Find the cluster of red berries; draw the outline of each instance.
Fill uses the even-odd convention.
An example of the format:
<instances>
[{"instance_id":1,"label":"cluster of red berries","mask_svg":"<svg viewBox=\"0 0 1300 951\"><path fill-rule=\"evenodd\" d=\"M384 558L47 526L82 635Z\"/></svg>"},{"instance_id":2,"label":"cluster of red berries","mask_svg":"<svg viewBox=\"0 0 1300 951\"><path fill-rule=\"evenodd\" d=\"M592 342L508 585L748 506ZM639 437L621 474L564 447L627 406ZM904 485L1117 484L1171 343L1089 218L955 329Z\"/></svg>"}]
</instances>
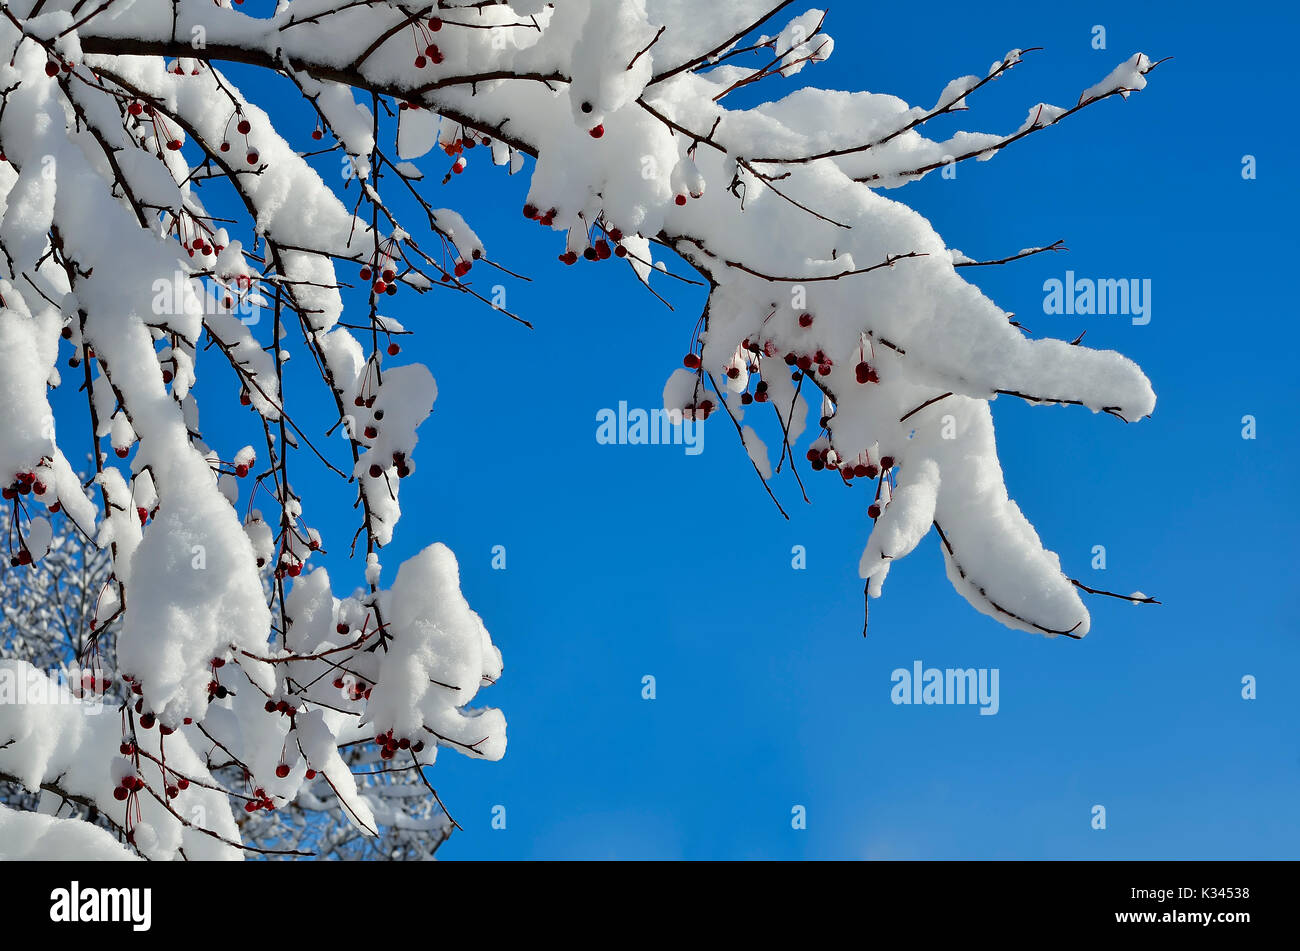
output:
<instances>
[{"instance_id":1,"label":"cluster of red berries","mask_svg":"<svg viewBox=\"0 0 1300 951\"><path fill-rule=\"evenodd\" d=\"M348 699L354 701L370 698L372 686L362 679L346 678L339 676L332 682L333 688L345 691ZM350 629L346 623L340 622L336 627L336 631L342 635L350 634Z\"/></svg>"},{"instance_id":2,"label":"cluster of red berries","mask_svg":"<svg viewBox=\"0 0 1300 951\"><path fill-rule=\"evenodd\" d=\"M443 22L440 18L434 17L425 22L417 21L411 24L413 37L417 54L414 59L413 63L416 68L424 68L429 64L438 65L444 61L444 57L437 45L433 43L431 34L442 30Z\"/></svg>"},{"instance_id":3,"label":"cluster of red berries","mask_svg":"<svg viewBox=\"0 0 1300 951\"><path fill-rule=\"evenodd\" d=\"M245 158L248 165L253 166L257 165L260 158L258 151L249 145L247 137L251 131L251 121L241 117L236 124L236 131L243 136L247 150ZM223 153L230 151L229 131L230 123L239 114L236 110L226 122L226 138L220 143L219 150ZM175 148L179 148L179 141L177 141ZM169 148L173 147L169 142Z\"/></svg>"},{"instance_id":4,"label":"cluster of red berries","mask_svg":"<svg viewBox=\"0 0 1300 951\"><path fill-rule=\"evenodd\" d=\"M129 775L122 778L118 785L113 792L114 799L120 802L126 801L131 795L145 788L145 784L142 778L137 775Z\"/></svg>"},{"instance_id":5,"label":"cluster of red berries","mask_svg":"<svg viewBox=\"0 0 1300 951\"><path fill-rule=\"evenodd\" d=\"M392 759L399 750L409 750L414 753L422 752L425 747L424 741L420 740L413 743L407 738L403 737L399 738L394 736L393 729L389 730L376 736L375 741L380 748L380 754L383 759Z\"/></svg>"},{"instance_id":6,"label":"cluster of red berries","mask_svg":"<svg viewBox=\"0 0 1300 951\"><path fill-rule=\"evenodd\" d=\"M269 811L274 811L276 807L274 803L261 787L257 787L254 791L253 796L245 805L245 811L249 813L257 812L260 808Z\"/></svg>"},{"instance_id":7,"label":"cluster of red berries","mask_svg":"<svg viewBox=\"0 0 1300 951\"><path fill-rule=\"evenodd\" d=\"M695 403L689 404L683 408L684 418L695 420L706 420L716 407L711 399L706 398Z\"/></svg>"},{"instance_id":8,"label":"cluster of red berries","mask_svg":"<svg viewBox=\"0 0 1300 951\"><path fill-rule=\"evenodd\" d=\"M207 686L207 691L210 699L225 699L229 694L228 689L218 681L217 669L223 668L226 662L223 658L217 657L213 657L210 663L212 674L212 678Z\"/></svg>"},{"instance_id":9,"label":"cluster of red berries","mask_svg":"<svg viewBox=\"0 0 1300 951\"><path fill-rule=\"evenodd\" d=\"M13 500L20 496L32 494L39 496L44 496L49 489L45 483L37 479L34 471L18 472L13 481L7 486L0 490L0 496L5 500Z\"/></svg>"},{"instance_id":10,"label":"cluster of red berries","mask_svg":"<svg viewBox=\"0 0 1300 951\"><path fill-rule=\"evenodd\" d=\"M83 692L88 691L95 694L103 694L113 685L113 678L106 676L100 677L90 670L86 670L82 672L81 681L81 685Z\"/></svg>"},{"instance_id":11,"label":"cluster of red berries","mask_svg":"<svg viewBox=\"0 0 1300 951\"><path fill-rule=\"evenodd\" d=\"M276 713L289 716L291 719L296 715L297 709L286 700L282 699L277 701L269 699L264 703L264 708L267 713Z\"/></svg>"},{"instance_id":12,"label":"cluster of red berries","mask_svg":"<svg viewBox=\"0 0 1300 951\"><path fill-rule=\"evenodd\" d=\"M792 351L785 354L784 361L788 366L796 367L800 371L806 373L811 371L815 365L818 375L827 377L833 370L833 361L819 348L811 354L800 354Z\"/></svg>"},{"instance_id":13,"label":"cluster of red berries","mask_svg":"<svg viewBox=\"0 0 1300 951\"><path fill-rule=\"evenodd\" d=\"M386 294L390 296L397 294L395 261L381 251L366 264L361 267L359 277L362 281L371 282L371 289L375 295Z\"/></svg>"},{"instance_id":14,"label":"cluster of red berries","mask_svg":"<svg viewBox=\"0 0 1300 951\"><path fill-rule=\"evenodd\" d=\"M411 469L404 452L396 451L393 454L393 464L395 468L399 479L406 479L411 473ZM371 478L380 478L383 473L383 468L376 463L372 463L368 471Z\"/></svg>"}]
</instances>

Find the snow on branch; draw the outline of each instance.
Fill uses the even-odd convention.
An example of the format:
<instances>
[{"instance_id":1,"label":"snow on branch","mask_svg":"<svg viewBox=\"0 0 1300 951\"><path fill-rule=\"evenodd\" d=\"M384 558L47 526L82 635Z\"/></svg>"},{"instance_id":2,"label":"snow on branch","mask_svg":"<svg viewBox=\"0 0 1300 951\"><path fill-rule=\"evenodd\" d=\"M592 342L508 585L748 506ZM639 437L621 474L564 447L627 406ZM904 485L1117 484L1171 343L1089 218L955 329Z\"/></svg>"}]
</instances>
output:
<instances>
[{"instance_id":1,"label":"snow on branch","mask_svg":"<svg viewBox=\"0 0 1300 951\"><path fill-rule=\"evenodd\" d=\"M1093 104L1143 88L1156 63L1137 53L1066 109L1037 104L1014 134L962 133L935 143L917 131L1011 70L1028 50L1011 50L984 73L950 81L929 109L888 95L804 88L776 99L778 83L832 55L826 11L766 0L703 4L608 2L385 5L357 0L293 0L260 17L221 0L152 0L92 5L80 0L17 0L0 9L0 470L10 567L36 593L41 565L73 530L103 559L93 598L58 619L27 611L0 670L27 699L0 705L0 774L22 797L50 796L111 834L128 853L153 858L295 854L428 857L455 827L427 773L438 747L493 761L505 752L505 717L474 699L502 675L501 654L461 593L455 556L435 543L389 572L381 559L401 519L402 492L430 451L417 438L439 395L433 374L401 353L410 328L393 319L390 299L427 295L533 326L503 304L482 278L527 280L520 264L491 256L466 217L432 198L431 183L449 193L472 161L531 176L524 218L552 231L562 263L621 261L654 296L672 306L660 276L709 286L709 303L665 392L666 410L702 422L721 404L770 498L786 462L806 500L795 456L857 488L874 523L859 570L876 597L890 566L936 528L954 586L978 609L1019 630L1081 638L1091 623L1077 592L1102 594L1069 579L1004 489L989 405L998 395L1078 406L1135 421L1153 412L1155 396L1139 368L1117 353L1027 336L959 271L1064 249L1060 242L981 262L950 250L926 220L880 193L953 161L984 158ZM354 494L355 534L330 539L316 520L323 481ZM77 842L110 852L102 837L0 814L14 841ZM225 71L229 63L283 78L288 95L245 94ZM775 470L747 411L767 401L777 410L781 451ZM356 577L337 595L319 559L328 548L355 558ZM65 682L47 669L55 657L101 671ZM235 383L225 394L195 384L220 363ZM246 437L210 437L200 421L217 414ZM758 106L730 108L738 89L774 91ZM330 418L321 440L305 407L324 400ZM661 253L676 251L701 281L671 272ZM89 454L92 472L83 484L67 460Z\"/></svg>"}]
</instances>

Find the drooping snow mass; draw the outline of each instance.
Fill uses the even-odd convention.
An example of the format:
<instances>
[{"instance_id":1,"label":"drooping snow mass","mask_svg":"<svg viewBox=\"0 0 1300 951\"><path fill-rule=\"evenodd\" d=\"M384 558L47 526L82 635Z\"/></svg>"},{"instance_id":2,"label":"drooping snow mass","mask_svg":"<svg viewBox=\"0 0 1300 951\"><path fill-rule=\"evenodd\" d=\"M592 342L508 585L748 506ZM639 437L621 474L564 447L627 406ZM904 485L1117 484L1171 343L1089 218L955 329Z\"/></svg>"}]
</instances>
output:
<instances>
[{"instance_id":1,"label":"drooping snow mass","mask_svg":"<svg viewBox=\"0 0 1300 951\"><path fill-rule=\"evenodd\" d=\"M919 129L932 117L967 109L982 87L1022 62L1020 49L942 86L934 107L911 107L891 95L806 88L748 109L728 108L734 89L775 86L833 54L824 11L771 0L592 0L351 4L342 0L288 0L264 17L216 0L141 0L87 11L81 0L15 0L0 17L0 149L0 480L16 526L15 567L43 553L42 508L61 510L113 558L89 642L112 636L128 700L120 718L45 717L30 703L0 711L0 775L96 803L136 851L152 858L245 852L232 808L259 820L287 802L331 802L363 833L404 820L354 776L355 752L422 771L439 745L493 760L504 753L504 719L472 701L501 674L501 656L461 595L454 556L434 544L386 577L380 553L400 521L399 486L416 472L417 430L438 397L432 374L400 357L403 328L384 314L387 297L446 288L497 309L477 278L494 263L465 216L431 204L420 188L430 169L447 182L477 155L516 173L533 157L526 216L553 231L562 262L622 260L659 294L672 250L709 279L711 292L685 361L664 387L666 409L700 421L725 409L764 483L787 464L869 483L864 503L876 523L859 568L876 596L891 564L936 528L953 585L978 609L1017 629L1082 637L1090 622L1074 586L1004 488L988 404L999 396L1084 406L1132 421L1151 413L1155 396L1140 370L1119 354L1027 337L957 269L979 262L947 247L926 220L893 197L902 186L951 161L980 160L1097 102L1141 88L1154 64L1138 53L1066 108L1036 103L1019 129L928 140ZM312 558L326 540L314 526L304 466L356 486L363 587L340 597ZM199 424L200 354L233 367L252 445L210 447ZM282 368L293 357L317 368L351 458L299 427ZM221 72L224 61L275 71L301 93L306 121L283 125ZM86 425L53 425L49 387L83 387L96 449L92 502L65 458ZM345 202L307 154L331 150L355 187ZM208 773L215 757L238 765L242 781L218 793ZM232 224L204 199L225 187L245 216ZM206 812L201 847L182 807L201 790ZM420 220L404 220L388 194L412 196ZM245 316L251 307L268 319L271 347ZM807 434L812 395L820 398L819 426ZM436 814L413 825L445 837Z\"/></svg>"}]
</instances>

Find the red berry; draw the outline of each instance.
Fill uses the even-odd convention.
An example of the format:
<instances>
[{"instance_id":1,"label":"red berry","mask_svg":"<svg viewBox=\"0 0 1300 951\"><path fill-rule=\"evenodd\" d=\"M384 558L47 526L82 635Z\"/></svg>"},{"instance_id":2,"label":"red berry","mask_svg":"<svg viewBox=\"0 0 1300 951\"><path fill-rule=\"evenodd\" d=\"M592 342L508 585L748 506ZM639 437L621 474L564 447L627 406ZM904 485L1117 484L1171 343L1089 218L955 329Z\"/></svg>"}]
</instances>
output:
<instances>
[{"instance_id":1,"label":"red berry","mask_svg":"<svg viewBox=\"0 0 1300 951\"><path fill-rule=\"evenodd\" d=\"M726 375L731 379L738 379L740 375L740 369L734 366L727 369Z\"/></svg>"},{"instance_id":2,"label":"red berry","mask_svg":"<svg viewBox=\"0 0 1300 951\"><path fill-rule=\"evenodd\" d=\"M219 150L224 153L229 151L230 145L228 141L224 141L219 145Z\"/></svg>"},{"instance_id":3,"label":"red berry","mask_svg":"<svg viewBox=\"0 0 1300 951\"><path fill-rule=\"evenodd\" d=\"M813 321L813 315L809 313L802 313L798 319L800 327L806 328L812 325Z\"/></svg>"},{"instance_id":4,"label":"red berry","mask_svg":"<svg viewBox=\"0 0 1300 951\"><path fill-rule=\"evenodd\" d=\"M458 277L462 277L470 271L472 266L469 261L462 260L457 262L454 268L455 275Z\"/></svg>"},{"instance_id":5,"label":"red berry","mask_svg":"<svg viewBox=\"0 0 1300 951\"><path fill-rule=\"evenodd\" d=\"M576 252L570 250L559 256L559 260L567 265L572 265L576 263L578 256Z\"/></svg>"},{"instance_id":6,"label":"red berry","mask_svg":"<svg viewBox=\"0 0 1300 951\"><path fill-rule=\"evenodd\" d=\"M275 771L277 776L282 779L288 777L291 768L286 764L281 763L277 766Z\"/></svg>"},{"instance_id":7,"label":"red berry","mask_svg":"<svg viewBox=\"0 0 1300 951\"><path fill-rule=\"evenodd\" d=\"M323 137L323 131L318 128L311 133L311 137L315 140L321 140Z\"/></svg>"},{"instance_id":8,"label":"red berry","mask_svg":"<svg viewBox=\"0 0 1300 951\"><path fill-rule=\"evenodd\" d=\"M683 364L686 368L693 369L698 369L701 365L701 361L699 356L693 353L688 353L683 359Z\"/></svg>"},{"instance_id":9,"label":"red berry","mask_svg":"<svg viewBox=\"0 0 1300 951\"><path fill-rule=\"evenodd\" d=\"M882 469L887 471L893 468L895 464L895 459L891 456L885 455L887 456L882 456L880 463Z\"/></svg>"},{"instance_id":10,"label":"red berry","mask_svg":"<svg viewBox=\"0 0 1300 951\"><path fill-rule=\"evenodd\" d=\"M47 76L52 77L57 76L60 70L59 64L55 61L51 60L46 63L45 71Z\"/></svg>"},{"instance_id":11,"label":"red berry","mask_svg":"<svg viewBox=\"0 0 1300 951\"><path fill-rule=\"evenodd\" d=\"M390 342L387 348L388 355L395 356L400 352L400 346L395 342Z\"/></svg>"},{"instance_id":12,"label":"red berry","mask_svg":"<svg viewBox=\"0 0 1300 951\"><path fill-rule=\"evenodd\" d=\"M439 18L435 17L428 20L428 27L433 32L437 32L441 30L444 22Z\"/></svg>"},{"instance_id":13,"label":"red berry","mask_svg":"<svg viewBox=\"0 0 1300 951\"><path fill-rule=\"evenodd\" d=\"M675 197L675 203L679 206L685 206L687 203L687 196L684 194L680 194Z\"/></svg>"},{"instance_id":14,"label":"red berry","mask_svg":"<svg viewBox=\"0 0 1300 951\"><path fill-rule=\"evenodd\" d=\"M315 778L317 774L314 769L310 768L306 770L305 777L307 780L311 780Z\"/></svg>"},{"instance_id":15,"label":"red berry","mask_svg":"<svg viewBox=\"0 0 1300 951\"><path fill-rule=\"evenodd\" d=\"M251 123L245 119L241 119L237 125L237 129L240 134L247 135L251 130Z\"/></svg>"},{"instance_id":16,"label":"red berry","mask_svg":"<svg viewBox=\"0 0 1300 951\"><path fill-rule=\"evenodd\" d=\"M868 514L870 518L875 519L879 518L881 511L880 505L876 503L872 503L868 509Z\"/></svg>"},{"instance_id":17,"label":"red berry","mask_svg":"<svg viewBox=\"0 0 1300 951\"><path fill-rule=\"evenodd\" d=\"M387 290L387 285L383 280L378 280L373 283L372 289L374 293L379 294L383 293Z\"/></svg>"},{"instance_id":18,"label":"red berry","mask_svg":"<svg viewBox=\"0 0 1300 951\"><path fill-rule=\"evenodd\" d=\"M602 123L589 130L591 137L598 139L603 137L605 131Z\"/></svg>"},{"instance_id":19,"label":"red berry","mask_svg":"<svg viewBox=\"0 0 1300 951\"><path fill-rule=\"evenodd\" d=\"M417 55L414 60L413 63L416 68L423 68L426 66L428 61L424 55Z\"/></svg>"},{"instance_id":20,"label":"red berry","mask_svg":"<svg viewBox=\"0 0 1300 951\"><path fill-rule=\"evenodd\" d=\"M189 788L189 780L182 777L177 780L177 786L179 790L183 791Z\"/></svg>"},{"instance_id":21,"label":"red berry","mask_svg":"<svg viewBox=\"0 0 1300 951\"><path fill-rule=\"evenodd\" d=\"M372 275L372 272L369 266L364 266L360 269L359 278L365 281L369 281Z\"/></svg>"},{"instance_id":22,"label":"red berry","mask_svg":"<svg viewBox=\"0 0 1300 951\"><path fill-rule=\"evenodd\" d=\"M257 151L253 150L248 153L246 157L247 163L250 165L256 165L259 159L259 155Z\"/></svg>"},{"instance_id":23,"label":"red berry","mask_svg":"<svg viewBox=\"0 0 1300 951\"><path fill-rule=\"evenodd\" d=\"M118 786L113 791L113 798L119 802L124 801L128 798L129 794L128 790L122 786Z\"/></svg>"},{"instance_id":24,"label":"red berry","mask_svg":"<svg viewBox=\"0 0 1300 951\"><path fill-rule=\"evenodd\" d=\"M367 426L364 430L364 436L368 439L375 439L377 436L377 428L373 426Z\"/></svg>"},{"instance_id":25,"label":"red berry","mask_svg":"<svg viewBox=\"0 0 1300 951\"><path fill-rule=\"evenodd\" d=\"M525 205L523 208L523 215L527 218L531 220L539 217L539 212L537 208L530 203Z\"/></svg>"}]
</instances>

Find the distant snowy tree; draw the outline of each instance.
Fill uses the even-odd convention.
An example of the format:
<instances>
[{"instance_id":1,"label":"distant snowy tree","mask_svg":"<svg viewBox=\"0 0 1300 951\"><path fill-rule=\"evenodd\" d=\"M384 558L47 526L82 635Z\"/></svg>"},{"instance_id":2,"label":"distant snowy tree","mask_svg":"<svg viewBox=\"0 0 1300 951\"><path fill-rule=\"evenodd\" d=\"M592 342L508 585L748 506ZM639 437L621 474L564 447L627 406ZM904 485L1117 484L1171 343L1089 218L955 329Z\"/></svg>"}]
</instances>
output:
<instances>
[{"instance_id":1,"label":"distant snowy tree","mask_svg":"<svg viewBox=\"0 0 1300 951\"><path fill-rule=\"evenodd\" d=\"M503 715L471 704L502 672L500 654L460 593L454 556L434 544L386 576L378 556L394 535L402 485L415 473L417 432L438 394L428 369L399 359L404 328L384 312L391 294L427 294L506 311L481 275L506 275L459 213L431 204L424 175L448 181L478 155L512 172L532 168L525 216L554 231L561 261L621 259L647 288L673 280L662 253L677 252L711 288L687 357L665 387L665 408L698 419L726 411L766 488L772 460L744 413L772 404L781 471L807 432L810 468L871 485L865 500L875 524L859 568L876 596L890 565L936 528L953 585L978 609L1017 629L1082 637L1090 624L1076 587L1005 492L988 403L998 396L1083 406L1131 421L1151 413L1155 396L1138 367L1117 354L1027 336L961 274L977 262L949 249L922 217L884 194L954 162L984 158L1093 104L1143 88L1154 63L1137 53L1067 108L1035 104L1018 130L929 140L918 131L1021 63L1019 49L944 87L932 107L910 107L891 95L804 89L751 108L728 108L728 95L826 60L834 46L818 9L766 26L792 4L770 0L511 0L292 0L275 6L214 0L14 0L0 9L0 247L0 466L14 566L42 561L51 535L43 511L57 507L109 555L112 576L92 619L114 637L113 687L130 693L120 715L91 717L28 658L0 661L0 679L23 687L25 701L0 703L0 775L98 809L133 851L151 858L324 852L342 844L260 846L290 801L342 810L361 835L373 834L418 783L438 746L493 760L505 752ZM353 485L362 523L353 539L321 538L306 489L329 477ZM364 549L364 586L341 596L313 560L324 545ZM257 69L295 95L248 100L222 65ZM249 445L213 445L200 424L200 395L208 417L248 420ZM305 407L325 393L347 454L308 432ZM98 512L64 456L90 432ZM438 839L448 831L431 786L411 833ZM223 403L216 381L198 389L200 354L238 380ZM35 824L27 835L75 842L73 826ZM376 791L376 774L376 769L405 770L414 782ZM291 358L322 381L286 383ZM805 394L822 400L811 428Z\"/></svg>"}]
</instances>

